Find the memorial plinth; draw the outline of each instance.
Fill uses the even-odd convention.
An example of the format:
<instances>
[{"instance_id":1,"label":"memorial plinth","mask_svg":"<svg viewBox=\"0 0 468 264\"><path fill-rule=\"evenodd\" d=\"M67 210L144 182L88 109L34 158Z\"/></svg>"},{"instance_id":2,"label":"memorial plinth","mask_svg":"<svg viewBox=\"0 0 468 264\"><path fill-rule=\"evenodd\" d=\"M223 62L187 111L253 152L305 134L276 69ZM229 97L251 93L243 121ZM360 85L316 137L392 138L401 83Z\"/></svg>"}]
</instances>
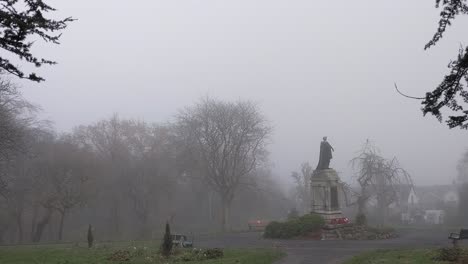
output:
<instances>
[{"instance_id":1,"label":"memorial plinth","mask_svg":"<svg viewBox=\"0 0 468 264\"><path fill-rule=\"evenodd\" d=\"M341 211L339 195L340 184L340 180L338 175L336 171L332 169L314 170L311 179L312 210L312 213L316 214L321 215L326 222L329 223L334 219L339 219L343 217Z\"/></svg>"}]
</instances>

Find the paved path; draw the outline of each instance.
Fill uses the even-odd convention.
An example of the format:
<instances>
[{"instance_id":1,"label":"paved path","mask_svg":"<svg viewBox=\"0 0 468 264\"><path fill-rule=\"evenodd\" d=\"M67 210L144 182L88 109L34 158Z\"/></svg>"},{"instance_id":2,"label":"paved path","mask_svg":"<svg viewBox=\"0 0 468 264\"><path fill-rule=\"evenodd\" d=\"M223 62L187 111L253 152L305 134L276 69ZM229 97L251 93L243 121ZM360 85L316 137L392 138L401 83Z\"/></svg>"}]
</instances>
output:
<instances>
[{"instance_id":1,"label":"paved path","mask_svg":"<svg viewBox=\"0 0 468 264\"><path fill-rule=\"evenodd\" d=\"M262 239L260 233L250 233L228 234L215 237L201 237L195 242L196 246L205 247L244 248L278 248L285 251L288 255L276 264L330 264L341 263L346 259L363 252L378 249L407 248L424 248L431 247L450 246L449 242L447 238L448 231L438 230L425 231L421 230L412 230L410 231L400 231L400 238L386 240L372 241L318 241L296 240L268 240Z\"/></svg>"}]
</instances>

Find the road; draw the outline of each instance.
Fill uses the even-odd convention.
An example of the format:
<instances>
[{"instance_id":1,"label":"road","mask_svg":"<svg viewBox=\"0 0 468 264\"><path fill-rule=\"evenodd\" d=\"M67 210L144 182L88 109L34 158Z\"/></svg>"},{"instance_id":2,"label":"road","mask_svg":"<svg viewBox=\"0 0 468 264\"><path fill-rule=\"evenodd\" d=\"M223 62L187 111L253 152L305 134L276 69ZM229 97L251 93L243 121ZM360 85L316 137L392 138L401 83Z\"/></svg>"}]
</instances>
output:
<instances>
[{"instance_id":1,"label":"road","mask_svg":"<svg viewBox=\"0 0 468 264\"><path fill-rule=\"evenodd\" d=\"M195 243L199 247L245 248L279 248L287 253L287 256L276 264L332 264L341 263L346 259L363 252L379 249L418 248L423 248L449 246L451 242L447 239L448 231L442 230L406 230L399 232L400 236L394 239L371 241L329 241L295 240L270 240L262 239L260 233L248 233L228 234L210 237L199 237Z\"/></svg>"}]
</instances>

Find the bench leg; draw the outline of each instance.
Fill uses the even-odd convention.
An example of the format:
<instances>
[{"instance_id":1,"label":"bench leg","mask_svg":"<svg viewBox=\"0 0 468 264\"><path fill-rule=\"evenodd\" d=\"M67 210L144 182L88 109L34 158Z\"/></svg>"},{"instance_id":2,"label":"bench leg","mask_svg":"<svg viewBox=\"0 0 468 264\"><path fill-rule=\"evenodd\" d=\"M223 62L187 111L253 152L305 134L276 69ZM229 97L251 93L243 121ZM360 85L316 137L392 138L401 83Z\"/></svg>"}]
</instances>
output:
<instances>
[{"instance_id":1,"label":"bench leg","mask_svg":"<svg viewBox=\"0 0 468 264\"><path fill-rule=\"evenodd\" d=\"M458 239L453 239L452 242L453 242L453 246L454 248L458 248Z\"/></svg>"}]
</instances>

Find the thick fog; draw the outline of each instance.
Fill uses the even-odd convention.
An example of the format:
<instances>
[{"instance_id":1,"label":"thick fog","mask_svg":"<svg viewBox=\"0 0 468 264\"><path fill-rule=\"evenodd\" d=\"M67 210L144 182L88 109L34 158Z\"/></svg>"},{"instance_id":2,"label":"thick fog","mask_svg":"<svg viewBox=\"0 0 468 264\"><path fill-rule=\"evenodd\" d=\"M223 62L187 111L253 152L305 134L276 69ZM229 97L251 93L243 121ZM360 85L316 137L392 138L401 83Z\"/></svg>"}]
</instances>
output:
<instances>
[{"instance_id":1,"label":"thick fog","mask_svg":"<svg viewBox=\"0 0 468 264\"><path fill-rule=\"evenodd\" d=\"M419 101L405 98L395 92L394 81L405 94L423 96L438 85L447 71L446 64L455 57L461 42L468 42L468 37L461 29L467 19L460 17L437 46L428 51L422 49L436 29L439 10L435 9L433 1L420 0L406 1L345 0L335 1L279 1L275 0L239 1L148 1L98 0L64 1L54 0L49 3L58 9L57 17L72 16L77 19L64 33L60 46L38 44L35 50L45 57L57 60L59 65L35 70L48 80L40 84L21 82L26 98L43 106L43 117L50 119L60 131L69 131L77 125L92 123L116 113L125 118L136 118L152 122L167 122L182 108L205 96L228 100L243 99L256 101L275 127L270 148L275 173L288 183L291 171L299 169L302 162L309 161L315 166L318 160L319 142L325 134L335 149L335 156L331 164L347 182L352 174L349 162L366 139L372 139L386 157L396 156L412 176L416 184L422 185L451 183L456 177L456 164L468 145L466 131L450 130L431 116L423 118Z\"/></svg>"}]
</instances>

